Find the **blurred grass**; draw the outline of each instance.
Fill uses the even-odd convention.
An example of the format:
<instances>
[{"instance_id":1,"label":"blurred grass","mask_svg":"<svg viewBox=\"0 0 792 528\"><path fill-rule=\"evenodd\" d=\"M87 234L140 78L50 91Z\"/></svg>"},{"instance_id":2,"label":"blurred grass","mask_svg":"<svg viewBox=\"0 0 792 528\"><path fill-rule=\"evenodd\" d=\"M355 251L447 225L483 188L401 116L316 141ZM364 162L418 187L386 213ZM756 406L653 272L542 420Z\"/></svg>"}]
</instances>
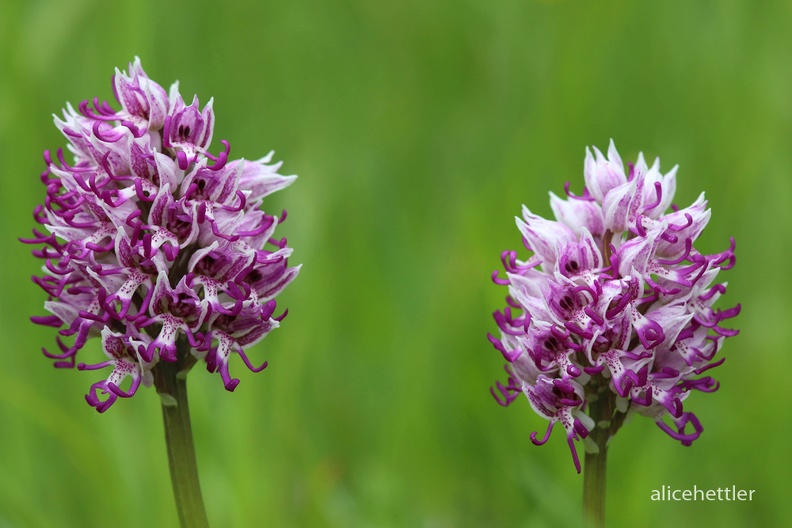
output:
<instances>
[{"instance_id":1,"label":"blurred grass","mask_svg":"<svg viewBox=\"0 0 792 528\"><path fill-rule=\"evenodd\" d=\"M0 28L0 151L4 164L0 187L2 237L0 327L6 343L0 386L0 527L175 526L157 398L150 389L98 416L81 398L97 374L55 371L38 350L53 343L54 332L31 325L26 317L42 313L43 293L27 280L38 265L16 238L30 233L32 208L42 199L40 151L64 145L49 115L88 97L111 98L110 75L138 54L150 76L165 86L179 78L184 96L215 97L216 137L230 140L233 155L256 159L271 149L300 180L265 206L291 213L283 228L304 267L301 275L279 301L291 314L251 355L271 362L258 376L231 364L242 384L229 395L217 378L196 370L190 386L202 482L213 526L426 526L571 526L577 524L581 485L560 432L543 448L532 447L527 436L545 425L522 399L506 411L491 402L487 387L501 376L501 359L485 339L505 292L488 281L502 250L521 246L513 220L523 202L539 214L550 214L547 191L562 192L565 180L581 189L584 146L615 140L624 159L661 156L664 170L680 163L676 203L685 205L705 190L714 212L701 249L718 252L735 236L739 266L728 273L728 302L742 302L741 335L726 344L727 362L715 372L723 387L714 395L694 394L686 404L700 416L706 431L690 449L679 446L648 421L636 419L615 438L610 454L608 512L611 526L665 526L670 519L717 526L781 525L787 516L791 393L784 369L790 337L789 235L792 158L792 63L788 60L792 11L788 2L612 2L497 0L375 2L302 0L263 3L42 1L5 3ZM653 503L648 498L661 485L715 488L730 485L757 490L751 503Z\"/></svg>"}]
</instances>

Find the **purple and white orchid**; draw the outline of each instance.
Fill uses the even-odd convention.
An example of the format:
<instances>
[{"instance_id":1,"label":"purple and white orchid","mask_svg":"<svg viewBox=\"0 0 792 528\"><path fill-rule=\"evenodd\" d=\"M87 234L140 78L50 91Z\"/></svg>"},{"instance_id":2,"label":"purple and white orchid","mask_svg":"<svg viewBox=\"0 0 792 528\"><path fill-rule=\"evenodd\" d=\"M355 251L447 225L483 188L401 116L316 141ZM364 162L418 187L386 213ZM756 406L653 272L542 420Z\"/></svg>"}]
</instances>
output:
<instances>
[{"instance_id":1,"label":"purple and white orchid","mask_svg":"<svg viewBox=\"0 0 792 528\"><path fill-rule=\"evenodd\" d=\"M211 99L201 110L197 98L187 107L175 83L168 92L146 76L137 57L127 73L117 70L112 83L120 111L97 99L82 102L76 111L70 104L55 122L68 141L74 162L68 162L60 148L55 156L45 151L46 170L40 178L46 187L45 203L35 208L34 217L45 228L22 242L44 245L33 254L44 260L43 276L32 278L50 297L44 304L51 315L31 318L35 323L59 328L58 352L43 351L59 367L86 370L111 367L110 377L94 384L85 399L101 413L121 397L131 397L141 384L152 385L152 370L160 361L175 362L180 353L205 361L209 372L219 372L226 389L232 392L239 381L229 375L229 355L236 352L253 372L264 369L266 363L254 368L244 351L264 338L286 314L275 315L276 297L297 275L300 267L289 267L288 258L292 252L284 239L274 239L274 231L287 215L273 216L259 209L266 196L291 184L297 177L279 175L280 163L271 163L272 153L257 161L229 160L230 143L221 140L224 150L215 156L208 152L215 122ZM97 364L76 363L77 354L90 336L100 336L107 360ZM126 378L132 378L128 389L121 388Z\"/></svg>"},{"instance_id":2,"label":"purple and white orchid","mask_svg":"<svg viewBox=\"0 0 792 528\"><path fill-rule=\"evenodd\" d=\"M533 432L530 440L538 446L546 442L556 421L563 425L577 471L582 470L573 440L586 439L597 425L615 431L629 412L649 416L672 437L687 446L701 435L702 427L696 416L682 407L691 390L713 392L720 385L704 372L723 363L723 359L714 359L724 340L739 332L721 327L722 322L739 314L740 306L724 310L712 307L727 286L714 282L719 272L734 266L734 239L726 252L703 256L692 246L711 218L703 194L690 206L681 210L671 204L675 189L676 167L663 176L657 159L650 168L642 155L626 170L612 140L606 157L597 149L587 150L584 167L585 187L580 197L568 192L566 201L551 193L551 206L557 220L546 220L523 208L523 218L516 219L525 247L534 253L527 261L519 261L515 250L502 253L505 279L493 272L494 283L508 286L507 307L493 314L501 335L488 337L507 362L507 384L497 383L492 392L499 404L506 406L523 393L535 411L550 422L542 440ZM614 406L603 416L590 416L591 403L609 398Z\"/></svg>"}]
</instances>

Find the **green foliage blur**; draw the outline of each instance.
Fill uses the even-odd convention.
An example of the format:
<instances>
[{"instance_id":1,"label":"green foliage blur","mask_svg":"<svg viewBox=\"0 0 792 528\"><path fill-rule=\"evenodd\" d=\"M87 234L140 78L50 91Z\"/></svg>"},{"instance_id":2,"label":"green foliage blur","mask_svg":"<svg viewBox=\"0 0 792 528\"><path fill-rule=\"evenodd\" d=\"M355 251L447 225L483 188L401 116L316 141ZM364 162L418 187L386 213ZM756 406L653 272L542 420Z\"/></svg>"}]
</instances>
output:
<instances>
[{"instance_id":1,"label":"green foliage blur","mask_svg":"<svg viewBox=\"0 0 792 528\"><path fill-rule=\"evenodd\" d=\"M232 357L232 373L243 380L233 395L225 391L219 378L197 368L189 377L194 430L207 510L214 527L550 527L579 525L582 477L576 474L561 428L543 448L531 445L528 435L547 426L522 398L504 410L488 394L489 385L503 377L503 360L485 339L507 292L489 280L503 249L522 249L514 219L522 205L549 216L548 192L582 189L584 146L615 142L625 160L660 157L664 171L680 164L676 202L685 207L705 190L714 214L700 244L707 253L725 250L731 235L737 240L737 267L722 277L730 282L723 308L741 301L740 336L727 342L724 365L711 372L723 384L717 394L693 394L684 404L701 418L705 431L693 446L685 448L639 416L620 431L609 449L608 526L781 526L789 515L792 390L787 375L791 332L790 229L792 221L792 5L787 1L403 0L293 0L278 2L10 0L0 16L0 281L0 527L176 527L158 398L150 388L98 415L82 397L103 372L56 371L39 350L53 346L56 331L29 323L29 315L43 315L44 293L28 280L40 264L16 238L30 235L32 210L43 198L41 151L66 145L50 118L66 104L97 96L112 100L110 76L138 55L149 76L167 88L177 78L184 96L215 97L215 141L229 139L233 156L257 159L273 148L285 174L299 174L299 181L264 204L273 211L290 211L280 233L288 237L303 272L278 300L290 316L249 355L271 366L255 375ZM753 502L652 502L649 495L660 486L756 489ZM101 360L98 342L81 354L84 361Z\"/></svg>"}]
</instances>

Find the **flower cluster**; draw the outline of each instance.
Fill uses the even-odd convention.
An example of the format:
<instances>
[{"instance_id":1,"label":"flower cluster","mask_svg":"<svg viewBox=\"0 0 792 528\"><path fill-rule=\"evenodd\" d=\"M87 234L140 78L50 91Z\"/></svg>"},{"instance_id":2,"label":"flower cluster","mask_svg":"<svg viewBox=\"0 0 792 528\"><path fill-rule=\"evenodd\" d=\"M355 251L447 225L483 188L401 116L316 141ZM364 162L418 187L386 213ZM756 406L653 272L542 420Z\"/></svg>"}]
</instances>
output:
<instances>
[{"instance_id":1,"label":"flower cluster","mask_svg":"<svg viewBox=\"0 0 792 528\"><path fill-rule=\"evenodd\" d=\"M738 333L720 326L724 320L738 315L740 306L725 310L712 308L727 286L714 282L719 272L734 266L734 242L722 253L704 256L692 247L711 217L703 194L690 206L681 210L671 204L675 188L676 167L662 176L658 160L649 168L641 154L626 172L612 141L606 158L599 150L585 151L585 190L579 197L567 191L568 199L563 200L551 193L551 206L557 221L547 220L523 208L523 219L516 219L525 246L534 253L527 261L520 261L513 250L501 254L507 277L493 273L494 283L508 286L507 308L494 314L501 336L488 338L507 361L508 382L497 383L491 394L506 407L522 392L534 410L550 422L544 438L530 437L536 446L546 442L556 421L563 425L578 473L580 465L573 440L585 439L598 423L620 422L628 412L650 416L667 434L688 446L703 430L695 414L683 410L683 402L693 389L710 393L718 388L718 383L702 373L724 362L714 358L724 339ZM591 404L601 398L612 399L613 414L591 417Z\"/></svg>"},{"instance_id":2,"label":"flower cluster","mask_svg":"<svg viewBox=\"0 0 792 528\"><path fill-rule=\"evenodd\" d=\"M60 328L57 342L60 352L43 351L59 367L74 368L77 353L91 336L100 336L107 360L95 365L77 364L78 369L113 368L108 378L93 385L85 400L102 413L120 397L131 397L141 384L152 384L152 370L160 361L174 362L188 355L205 362L209 372L220 372L226 390L233 391L239 381L228 374L229 355L236 352L253 372L267 366L253 367L243 351L275 329L286 313L274 317L277 296L296 276L300 268L287 265L291 250L284 239L273 238L275 228L287 215L273 216L260 210L264 197L291 184L296 177L278 175L279 163L271 164L272 153L259 161L229 160L229 142L216 157L208 152L215 122L211 99L201 110L196 96L187 106L174 83L168 92L146 76L137 57L127 73L117 70L112 81L120 111L97 99L82 102L76 111L70 104L54 122L67 139L75 162L67 162L60 148L55 157L45 151L46 170L40 178L46 187L45 203L36 207L33 217L45 228L22 242L44 245L33 254L44 260L43 275L32 278L50 297L44 304L51 315L31 318L35 323ZM128 389L120 388L127 377Z\"/></svg>"}]
</instances>

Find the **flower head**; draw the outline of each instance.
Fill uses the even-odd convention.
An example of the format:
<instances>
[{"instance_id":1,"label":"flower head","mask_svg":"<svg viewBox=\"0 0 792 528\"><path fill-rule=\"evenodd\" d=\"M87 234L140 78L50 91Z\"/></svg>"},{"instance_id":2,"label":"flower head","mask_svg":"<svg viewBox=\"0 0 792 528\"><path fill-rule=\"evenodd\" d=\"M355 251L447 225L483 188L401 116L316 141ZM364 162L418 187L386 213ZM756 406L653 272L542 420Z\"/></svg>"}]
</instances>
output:
<instances>
[{"instance_id":1,"label":"flower head","mask_svg":"<svg viewBox=\"0 0 792 528\"><path fill-rule=\"evenodd\" d=\"M229 356L236 352L251 370L260 371L266 364L254 368L244 351L276 328L286 312L275 316L276 296L296 277L300 268L287 265L292 252L284 239L274 239L274 231L287 215L273 216L259 209L267 195L289 186L296 177L279 175L280 163L271 164L272 153L257 161L229 160L230 144L223 139L223 151L216 155L208 153L215 119L211 101L201 109L197 97L187 107L175 83L168 92L146 76L137 57L127 73L117 70L112 83L120 111L97 99L82 102L76 111L70 104L54 122L67 139L75 161L69 163L60 148L55 157L45 151L46 170L40 178L46 187L45 203L36 207L33 217L45 228L22 242L44 245L32 253L44 260L43 275L32 278L48 295L45 307L51 315L31 318L36 323L59 328L58 352L44 351L45 355L55 360L55 366L85 370L111 367L110 377L94 384L85 399L101 413L119 397L131 397L141 384L152 384L152 371L160 361L175 362L188 356L205 362L209 372L220 372L224 385L231 392L239 382L229 375ZM77 353L91 336L100 336L106 361L90 365L76 362ZM131 378L129 389L121 390L125 378Z\"/></svg>"},{"instance_id":2,"label":"flower head","mask_svg":"<svg viewBox=\"0 0 792 528\"><path fill-rule=\"evenodd\" d=\"M534 253L525 261L518 260L515 250L502 253L505 279L493 272L493 282L508 287L507 308L493 313L501 335L488 337L506 360L507 384L498 383L491 393L501 405L508 405L522 392L536 412L550 422L544 438L530 437L537 446L546 442L556 421L563 425L578 473L581 469L573 440L585 439L600 421L613 434L629 412L651 417L667 434L688 446L703 430L696 416L682 407L691 390L714 392L719 384L704 373L724 361L715 357L725 339L738 333L722 326L723 321L739 314L740 306L724 310L712 307L726 289L726 284L714 283L720 271L734 266L734 242L722 253L704 256L692 246L711 217L703 196L684 210L670 205L675 189L676 167L663 176L657 159L650 168L640 153L637 162L626 170L612 141L607 157L594 147L594 156L587 148L584 166L585 189L579 197L568 192L566 201L551 193L551 204L556 220L546 220L523 208L523 218L516 219L525 247ZM591 416L592 403L607 401L605 416Z\"/></svg>"}]
</instances>

